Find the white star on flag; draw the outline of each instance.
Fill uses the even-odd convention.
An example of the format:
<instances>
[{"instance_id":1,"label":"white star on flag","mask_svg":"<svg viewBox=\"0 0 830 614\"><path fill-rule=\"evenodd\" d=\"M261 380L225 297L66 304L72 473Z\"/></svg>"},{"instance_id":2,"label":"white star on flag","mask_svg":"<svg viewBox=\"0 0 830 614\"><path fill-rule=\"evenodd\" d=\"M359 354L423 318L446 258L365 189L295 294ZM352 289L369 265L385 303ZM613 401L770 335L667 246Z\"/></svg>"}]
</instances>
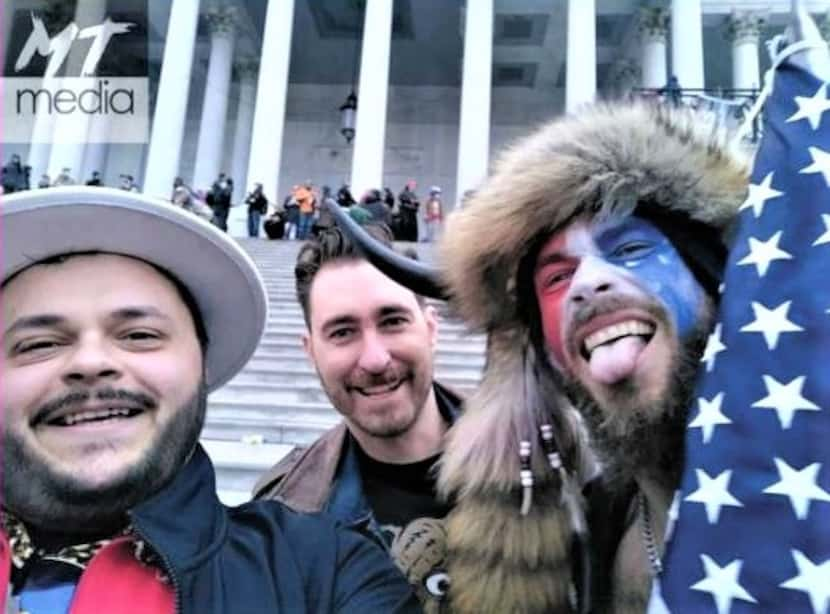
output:
<instances>
[{"instance_id":1,"label":"white star on flag","mask_svg":"<svg viewBox=\"0 0 830 614\"><path fill-rule=\"evenodd\" d=\"M808 120L812 129L817 130L822 120L822 114L830 109L830 101L826 96L826 89L827 85L823 84L819 88L815 95L811 97L795 96L794 100L799 107L798 111L787 119L786 122L792 122L804 119Z\"/></svg>"},{"instance_id":2,"label":"white star on flag","mask_svg":"<svg viewBox=\"0 0 830 614\"><path fill-rule=\"evenodd\" d=\"M743 562L740 558L729 563L721 568L712 558L705 554L701 554L700 557L704 567L705 578L692 585L690 589L710 593L714 599L719 614L728 614L733 600L738 599L753 603L757 603L756 599L741 586L738 580Z\"/></svg>"},{"instance_id":3,"label":"white star on flag","mask_svg":"<svg viewBox=\"0 0 830 614\"><path fill-rule=\"evenodd\" d=\"M813 163L807 167L803 168L799 172L803 174L821 173L824 177L826 183L830 188L830 153L826 152L819 148L810 146L808 150L812 157Z\"/></svg>"},{"instance_id":4,"label":"white star on flag","mask_svg":"<svg viewBox=\"0 0 830 614\"><path fill-rule=\"evenodd\" d=\"M752 302L751 306L755 316L755 320L741 328L740 332L758 332L762 333L769 349L773 351L776 347L781 333L803 331L803 328L788 319L788 312L792 301L786 301L777 307L770 309L757 302Z\"/></svg>"},{"instance_id":5,"label":"white star on flag","mask_svg":"<svg viewBox=\"0 0 830 614\"><path fill-rule=\"evenodd\" d=\"M710 373L713 369L717 355L728 348L722 343L721 334L722 336L722 323L718 323L709 337L702 357L701 362L706 364L706 371Z\"/></svg>"},{"instance_id":6,"label":"white star on flag","mask_svg":"<svg viewBox=\"0 0 830 614\"><path fill-rule=\"evenodd\" d=\"M822 220L825 226L825 232L811 245L816 246L828 243L830 243L830 215L826 214L822 214Z\"/></svg>"},{"instance_id":7,"label":"white star on flag","mask_svg":"<svg viewBox=\"0 0 830 614\"><path fill-rule=\"evenodd\" d=\"M830 502L830 494L816 484L816 480L821 467L821 463L813 463L800 470L795 469L779 458L774 459L781 480L764 489L764 493L787 496L799 521L806 519L808 514L811 500Z\"/></svg>"},{"instance_id":8,"label":"white star on flag","mask_svg":"<svg viewBox=\"0 0 830 614\"><path fill-rule=\"evenodd\" d=\"M728 487L732 472L731 470L725 470L715 478L711 478L706 472L700 469L695 469L699 487L696 491L685 497L685 501L695 502L704 504L709 524L714 524L718 522L721 507L726 506L743 507L743 504L728 491Z\"/></svg>"},{"instance_id":9,"label":"white star on flag","mask_svg":"<svg viewBox=\"0 0 830 614\"><path fill-rule=\"evenodd\" d=\"M774 171L770 171L759 184L754 184L750 183L748 189L748 195L744 203L740 206L739 210L743 210L747 208L752 208L755 218L759 218L763 211L764 206L767 200L783 195L784 193L771 187Z\"/></svg>"},{"instance_id":10,"label":"white star on flag","mask_svg":"<svg viewBox=\"0 0 830 614\"><path fill-rule=\"evenodd\" d=\"M786 430L790 428L796 411L820 411L819 406L805 398L802 394L803 385L807 379L803 376L797 377L787 384L783 384L769 375L764 375L763 380L768 392L767 396L753 403L752 407L772 409L777 412L782 429Z\"/></svg>"},{"instance_id":11,"label":"white star on flag","mask_svg":"<svg viewBox=\"0 0 830 614\"><path fill-rule=\"evenodd\" d=\"M782 231L779 231L774 234L766 241L760 241L752 236L748 238L750 253L736 264L743 265L755 264L759 277L764 277L772 261L782 259L793 259L792 254L780 249L778 245L782 235Z\"/></svg>"},{"instance_id":12,"label":"white star on flag","mask_svg":"<svg viewBox=\"0 0 830 614\"><path fill-rule=\"evenodd\" d=\"M720 392L710 401L702 397L698 399L699 412L692 422L689 424L689 428L702 428L703 444L709 443L713 434L716 425L730 424L733 422L721 412L722 401L724 397L724 393Z\"/></svg>"},{"instance_id":13,"label":"white star on flag","mask_svg":"<svg viewBox=\"0 0 830 614\"><path fill-rule=\"evenodd\" d=\"M827 612L830 601L830 559L819 565L814 564L800 551L791 549L791 553L798 570L798 575L779 585L783 588L805 592L810 600L814 614L823 614Z\"/></svg>"}]
</instances>

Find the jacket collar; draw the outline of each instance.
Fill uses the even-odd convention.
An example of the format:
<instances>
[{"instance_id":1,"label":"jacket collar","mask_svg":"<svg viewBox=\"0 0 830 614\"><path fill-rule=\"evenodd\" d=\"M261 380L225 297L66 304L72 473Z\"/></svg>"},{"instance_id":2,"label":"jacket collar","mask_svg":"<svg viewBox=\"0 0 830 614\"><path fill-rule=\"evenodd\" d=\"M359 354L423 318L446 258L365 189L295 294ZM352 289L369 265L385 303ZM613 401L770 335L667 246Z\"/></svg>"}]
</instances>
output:
<instances>
[{"instance_id":1,"label":"jacket collar","mask_svg":"<svg viewBox=\"0 0 830 614\"><path fill-rule=\"evenodd\" d=\"M254 489L254 498L275 498L285 503L296 511L314 513L321 511L328 499L340 459L343 453L348 432L345 423L341 423L325 433L306 450L296 449L266 473L257 483Z\"/></svg>"},{"instance_id":2,"label":"jacket collar","mask_svg":"<svg viewBox=\"0 0 830 614\"><path fill-rule=\"evenodd\" d=\"M175 569L188 568L196 557L205 558L220 546L227 528L227 516L224 506L219 502L216 492L214 468L202 446L198 444L193 454L173 480L159 492L130 511L132 525L136 533L146 541Z\"/></svg>"}]
</instances>

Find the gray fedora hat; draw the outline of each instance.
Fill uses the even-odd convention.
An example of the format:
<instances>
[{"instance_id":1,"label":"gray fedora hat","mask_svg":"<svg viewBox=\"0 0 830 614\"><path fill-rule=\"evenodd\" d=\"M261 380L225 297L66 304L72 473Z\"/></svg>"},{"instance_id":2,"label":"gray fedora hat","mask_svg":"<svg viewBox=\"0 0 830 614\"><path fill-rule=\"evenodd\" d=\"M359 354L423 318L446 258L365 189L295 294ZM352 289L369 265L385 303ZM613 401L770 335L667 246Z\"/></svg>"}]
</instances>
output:
<instances>
[{"instance_id":1,"label":"gray fedora hat","mask_svg":"<svg viewBox=\"0 0 830 614\"><path fill-rule=\"evenodd\" d=\"M258 345L267 319L267 294L259 273L250 257L227 235L201 219L164 201L117 189L69 186L27 191L0 197L0 234L2 241L2 282L38 261L63 254L94 251L131 256L159 267L181 282L192 294L197 304L210 340L206 356L207 388L212 391L226 383L246 364Z\"/></svg>"}]
</instances>

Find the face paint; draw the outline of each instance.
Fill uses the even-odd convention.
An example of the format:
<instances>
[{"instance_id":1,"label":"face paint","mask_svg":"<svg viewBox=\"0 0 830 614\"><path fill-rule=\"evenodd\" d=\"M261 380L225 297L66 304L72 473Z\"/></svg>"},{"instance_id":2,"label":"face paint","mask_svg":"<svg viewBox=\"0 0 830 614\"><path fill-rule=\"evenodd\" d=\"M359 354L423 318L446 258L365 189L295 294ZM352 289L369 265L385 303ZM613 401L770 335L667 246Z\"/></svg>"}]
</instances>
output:
<instances>
[{"instance_id":1,"label":"face paint","mask_svg":"<svg viewBox=\"0 0 830 614\"><path fill-rule=\"evenodd\" d=\"M605 260L609 263L623 268L636 277L643 287L659 298L672 318L678 336L683 339L693 332L700 308L704 298L702 289L678 252L667 237L654 225L640 217L628 217L617 225L605 229L599 228L595 236L595 242Z\"/></svg>"},{"instance_id":2,"label":"face paint","mask_svg":"<svg viewBox=\"0 0 830 614\"><path fill-rule=\"evenodd\" d=\"M564 308L570 295L571 281L586 257L598 258L605 263L620 268L619 275L632 280L641 288L657 297L664 306L678 336L684 338L693 332L704 295L703 291L677 251L666 236L651 223L639 217L629 217L600 225L577 223L552 236L539 252L534 273L534 288L540 311L543 332L552 357L560 367L566 365L562 326Z\"/></svg>"},{"instance_id":3,"label":"face paint","mask_svg":"<svg viewBox=\"0 0 830 614\"><path fill-rule=\"evenodd\" d=\"M570 281L579 264L579 258L568 256L568 238L573 236L580 230L585 231L581 225L556 233L543 247L537 259L534 275L534 287L540 311L543 333L549 350L559 366L564 366L564 354L562 329L562 310L570 285Z\"/></svg>"}]
</instances>

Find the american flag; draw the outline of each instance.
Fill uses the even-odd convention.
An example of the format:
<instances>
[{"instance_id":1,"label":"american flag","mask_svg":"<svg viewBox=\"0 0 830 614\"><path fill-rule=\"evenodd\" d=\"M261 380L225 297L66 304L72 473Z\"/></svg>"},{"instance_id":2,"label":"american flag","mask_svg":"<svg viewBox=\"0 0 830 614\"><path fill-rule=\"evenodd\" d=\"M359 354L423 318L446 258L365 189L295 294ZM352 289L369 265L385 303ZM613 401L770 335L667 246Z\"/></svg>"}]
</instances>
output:
<instances>
[{"instance_id":1,"label":"american flag","mask_svg":"<svg viewBox=\"0 0 830 614\"><path fill-rule=\"evenodd\" d=\"M827 613L830 602L830 85L787 60L776 71L773 90L766 104L766 125L724 279L724 292L717 323L706 348L687 433L687 459L682 483L669 512L669 540L664 560L664 572L657 579L648 612Z\"/></svg>"}]
</instances>

